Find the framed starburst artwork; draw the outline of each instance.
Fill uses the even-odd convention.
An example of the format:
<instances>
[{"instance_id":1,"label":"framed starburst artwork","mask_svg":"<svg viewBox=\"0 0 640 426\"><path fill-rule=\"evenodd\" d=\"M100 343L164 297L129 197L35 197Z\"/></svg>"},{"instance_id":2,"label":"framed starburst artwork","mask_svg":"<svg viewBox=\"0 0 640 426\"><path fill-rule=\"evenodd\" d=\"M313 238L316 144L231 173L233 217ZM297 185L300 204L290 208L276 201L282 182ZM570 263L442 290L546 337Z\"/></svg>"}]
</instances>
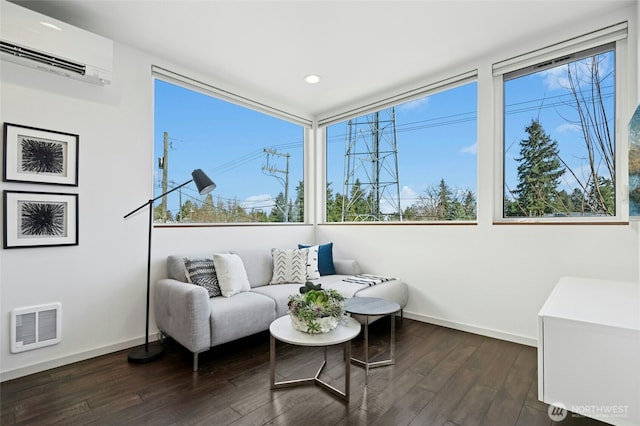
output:
<instances>
[{"instance_id":1,"label":"framed starburst artwork","mask_svg":"<svg viewBox=\"0 0 640 426\"><path fill-rule=\"evenodd\" d=\"M78 148L79 136L75 134L53 131L8 123L4 123L3 134L4 139L3 178L4 182L23 182L78 186Z\"/></svg>"},{"instance_id":2,"label":"framed starburst artwork","mask_svg":"<svg viewBox=\"0 0 640 426\"><path fill-rule=\"evenodd\" d=\"M3 245L4 249L15 248L53 246L78 245L78 194L69 194L4 190L3 192L4 226Z\"/></svg>"}]
</instances>

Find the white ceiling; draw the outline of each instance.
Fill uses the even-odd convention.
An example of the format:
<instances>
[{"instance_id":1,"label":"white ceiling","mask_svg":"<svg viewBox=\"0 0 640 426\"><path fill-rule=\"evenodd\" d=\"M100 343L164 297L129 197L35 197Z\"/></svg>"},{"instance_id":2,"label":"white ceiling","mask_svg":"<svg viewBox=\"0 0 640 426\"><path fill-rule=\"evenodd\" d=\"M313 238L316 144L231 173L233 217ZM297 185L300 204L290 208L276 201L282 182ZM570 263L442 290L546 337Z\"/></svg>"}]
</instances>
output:
<instances>
[{"instance_id":1,"label":"white ceiling","mask_svg":"<svg viewBox=\"0 0 640 426\"><path fill-rule=\"evenodd\" d=\"M255 99L270 102L293 113L314 117L343 108L358 101L457 67L471 59L492 53L512 43L562 28L567 23L595 17L632 4L636 0L513 0L491 1L478 0L350 1L302 0L224 1L56 0L14 0L14 2L55 18L167 59L187 69L208 76L230 88L240 88ZM312 73L319 74L323 79L316 85L305 84L304 77Z\"/></svg>"}]
</instances>

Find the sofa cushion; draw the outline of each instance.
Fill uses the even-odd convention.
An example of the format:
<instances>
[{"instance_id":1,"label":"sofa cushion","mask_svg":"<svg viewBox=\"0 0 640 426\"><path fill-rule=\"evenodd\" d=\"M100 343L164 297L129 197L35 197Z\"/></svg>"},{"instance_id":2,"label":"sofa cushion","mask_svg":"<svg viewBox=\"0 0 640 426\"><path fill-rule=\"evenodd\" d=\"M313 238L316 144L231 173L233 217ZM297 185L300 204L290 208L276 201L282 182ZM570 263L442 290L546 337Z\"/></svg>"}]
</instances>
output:
<instances>
[{"instance_id":1,"label":"sofa cushion","mask_svg":"<svg viewBox=\"0 0 640 426\"><path fill-rule=\"evenodd\" d=\"M332 242L328 243L319 245L318 256L318 266L319 272L321 276L326 275L331 275L337 273L334 266L333 255L333 243ZM312 246L310 245L302 244L298 244L298 248L307 248Z\"/></svg>"},{"instance_id":2,"label":"sofa cushion","mask_svg":"<svg viewBox=\"0 0 640 426\"><path fill-rule=\"evenodd\" d=\"M276 285L264 286L252 289L252 292L261 294L270 298L275 302L276 316L278 318L284 315L288 314L288 299L290 295L299 294L300 284L280 284Z\"/></svg>"},{"instance_id":3,"label":"sofa cushion","mask_svg":"<svg viewBox=\"0 0 640 426\"><path fill-rule=\"evenodd\" d=\"M204 287L208 291L209 297L219 296L222 294L218 282L214 266L213 260L206 258L184 258L184 264L185 272L188 282L197 285Z\"/></svg>"},{"instance_id":4,"label":"sofa cushion","mask_svg":"<svg viewBox=\"0 0 640 426\"><path fill-rule=\"evenodd\" d=\"M215 253L213 256L213 261L222 295L227 298L242 292L246 292L250 290L250 286L242 259L237 254L225 253Z\"/></svg>"},{"instance_id":5,"label":"sofa cushion","mask_svg":"<svg viewBox=\"0 0 640 426\"><path fill-rule=\"evenodd\" d=\"M307 267L306 272L308 280L312 280L320 278L319 266L319 246L314 246L308 247L309 251L307 261Z\"/></svg>"},{"instance_id":6,"label":"sofa cushion","mask_svg":"<svg viewBox=\"0 0 640 426\"><path fill-rule=\"evenodd\" d=\"M167 257L167 270L168 278L170 278L181 282L188 283L187 277L186 276L184 260L185 256L183 255L171 255Z\"/></svg>"},{"instance_id":7,"label":"sofa cushion","mask_svg":"<svg viewBox=\"0 0 640 426\"><path fill-rule=\"evenodd\" d=\"M268 329L271 322L276 319L276 309L274 300L251 291L239 293L230 298L216 297L210 299L211 314L209 319L211 338L211 346L217 345L228 342L260 332Z\"/></svg>"},{"instance_id":8,"label":"sofa cushion","mask_svg":"<svg viewBox=\"0 0 640 426\"><path fill-rule=\"evenodd\" d=\"M307 267L309 248L299 249L282 249L274 248L271 250L273 262L273 274L269 284L295 283L299 283L303 284L307 278Z\"/></svg>"}]
</instances>

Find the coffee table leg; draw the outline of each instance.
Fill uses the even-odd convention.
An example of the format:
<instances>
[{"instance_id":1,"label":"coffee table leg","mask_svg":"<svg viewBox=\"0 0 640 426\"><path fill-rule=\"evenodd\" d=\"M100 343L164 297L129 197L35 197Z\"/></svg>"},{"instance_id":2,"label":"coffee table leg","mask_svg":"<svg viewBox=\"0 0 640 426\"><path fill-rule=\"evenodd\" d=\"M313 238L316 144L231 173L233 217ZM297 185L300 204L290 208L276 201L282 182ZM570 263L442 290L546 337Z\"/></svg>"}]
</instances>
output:
<instances>
[{"instance_id":1,"label":"coffee table leg","mask_svg":"<svg viewBox=\"0 0 640 426\"><path fill-rule=\"evenodd\" d=\"M345 395L344 399L347 401L349 400L350 390L350 376L351 354L351 341L346 341L344 349L346 353L345 360Z\"/></svg>"},{"instance_id":2,"label":"coffee table leg","mask_svg":"<svg viewBox=\"0 0 640 426\"><path fill-rule=\"evenodd\" d=\"M270 388L273 389L275 388L275 347L276 345L274 336L270 336Z\"/></svg>"},{"instance_id":3,"label":"coffee table leg","mask_svg":"<svg viewBox=\"0 0 640 426\"><path fill-rule=\"evenodd\" d=\"M364 362L365 370L365 386L368 382L368 378L369 368L369 365L370 367L368 353L369 355L368 344L368 337L369 315L365 316L365 317L364 338L365 364Z\"/></svg>"},{"instance_id":4,"label":"coffee table leg","mask_svg":"<svg viewBox=\"0 0 640 426\"><path fill-rule=\"evenodd\" d=\"M390 358L391 364L395 364L395 313L391 313L391 324L390 345L390 353L391 357Z\"/></svg>"}]
</instances>

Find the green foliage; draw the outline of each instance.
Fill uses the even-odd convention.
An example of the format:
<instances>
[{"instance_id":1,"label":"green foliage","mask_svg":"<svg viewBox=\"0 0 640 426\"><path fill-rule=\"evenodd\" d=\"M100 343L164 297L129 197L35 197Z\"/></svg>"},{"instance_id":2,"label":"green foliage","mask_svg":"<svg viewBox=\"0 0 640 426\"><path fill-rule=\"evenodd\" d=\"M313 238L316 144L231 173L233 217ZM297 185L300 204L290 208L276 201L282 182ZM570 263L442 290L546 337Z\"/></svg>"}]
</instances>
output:
<instances>
[{"instance_id":1,"label":"green foliage","mask_svg":"<svg viewBox=\"0 0 640 426\"><path fill-rule=\"evenodd\" d=\"M300 287L299 292L301 293L299 294L304 294L312 290L316 291L317 290L321 290L321 285L320 283L316 284L314 284L310 281L306 281L304 286Z\"/></svg>"},{"instance_id":2,"label":"green foliage","mask_svg":"<svg viewBox=\"0 0 640 426\"><path fill-rule=\"evenodd\" d=\"M587 203L591 212L597 215L615 215L615 189L612 181L601 176L599 176L597 181L591 182L587 196Z\"/></svg>"},{"instance_id":3,"label":"green foliage","mask_svg":"<svg viewBox=\"0 0 640 426\"><path fill-rule=\"evenodd\" d=\"M320 318L329 317L341 318L344 312L343 296L334 289L325 290L320 288L320 284L316 285L310 282L306 282L304 287L299 290L301 294L291 295L288 299L288 303L289 313L305 323L310 333L319 333L321 326L316 320Z\"/></svg>"},{"instance_id":4,"label":"green foliage","mask_svg":"<svg viewBox=\"0 0 640 426\"><path fill-rule=\"evenodd\" d=\"M465 220L476 220L476 201L475 196L471 190L455 190L450 187L443 178L437 186L429 186L418 196L418 200L404 210L403 219L417 221L423 220L438 221Z\"/></svg>"},{"instance_id":5,"label":"green foliage","mask_svg":"<svg viewBox=\"0 0 640 426\"><path fill-rule=\"evenodd\" d=\"M304 218L304 196L303 183L301 180L296 188L296 200L286 202L282 192L276 197L275 204L268 216L264 210L254 208L248 209L242 206L237 199L229 199L225 201L219 197L215 201L212 194L207 194L202 201L186 200L174 217L172 211L167 211L167 222L202 223L238 223L261 222L285 222L288 214L289 221L302 222ZM154 207L154 222L164 222L161 217L162 213L161 204Z\"/></svg>"},{"instance_id":6,"label":"green foliage","mask_svg":"<svg viewBox=\"0 0 640 426\"><path fill-rule=\"evenodd\" d=\"M476 220L476 199L474 193L470 190L459 190L451 188L442 178L438 186L430 186L419 196L417 201L403 210L401 219L398 213L391 215L384 215L380 212L372 211L371 206L373 198L372 194L362 194L360 182L356 181L351 192L351 197L347 198L338 193L334 197L330 184L327 185L327 222L334 222L371 220L420 221L465 220ZM342 205L347 206L344 219L342 215Z\"/></svg>"},{"instance_id":7,"label":"green foliage","mask_svg":"<svg viewBox=\"0 0 640 426\"><path fill-rule=\"evenodd\" d=\"M516 159L520 163L518 167L518 184L513 193L515 197L515 205L505 206L505 215L522 216L539 216L564 211L558 195L559 178L566 172L559 159L557 141L551 139L537 120L533 119L525 131L530 136L520 141L520 158Z\"/></svg>"}]
</instances>

